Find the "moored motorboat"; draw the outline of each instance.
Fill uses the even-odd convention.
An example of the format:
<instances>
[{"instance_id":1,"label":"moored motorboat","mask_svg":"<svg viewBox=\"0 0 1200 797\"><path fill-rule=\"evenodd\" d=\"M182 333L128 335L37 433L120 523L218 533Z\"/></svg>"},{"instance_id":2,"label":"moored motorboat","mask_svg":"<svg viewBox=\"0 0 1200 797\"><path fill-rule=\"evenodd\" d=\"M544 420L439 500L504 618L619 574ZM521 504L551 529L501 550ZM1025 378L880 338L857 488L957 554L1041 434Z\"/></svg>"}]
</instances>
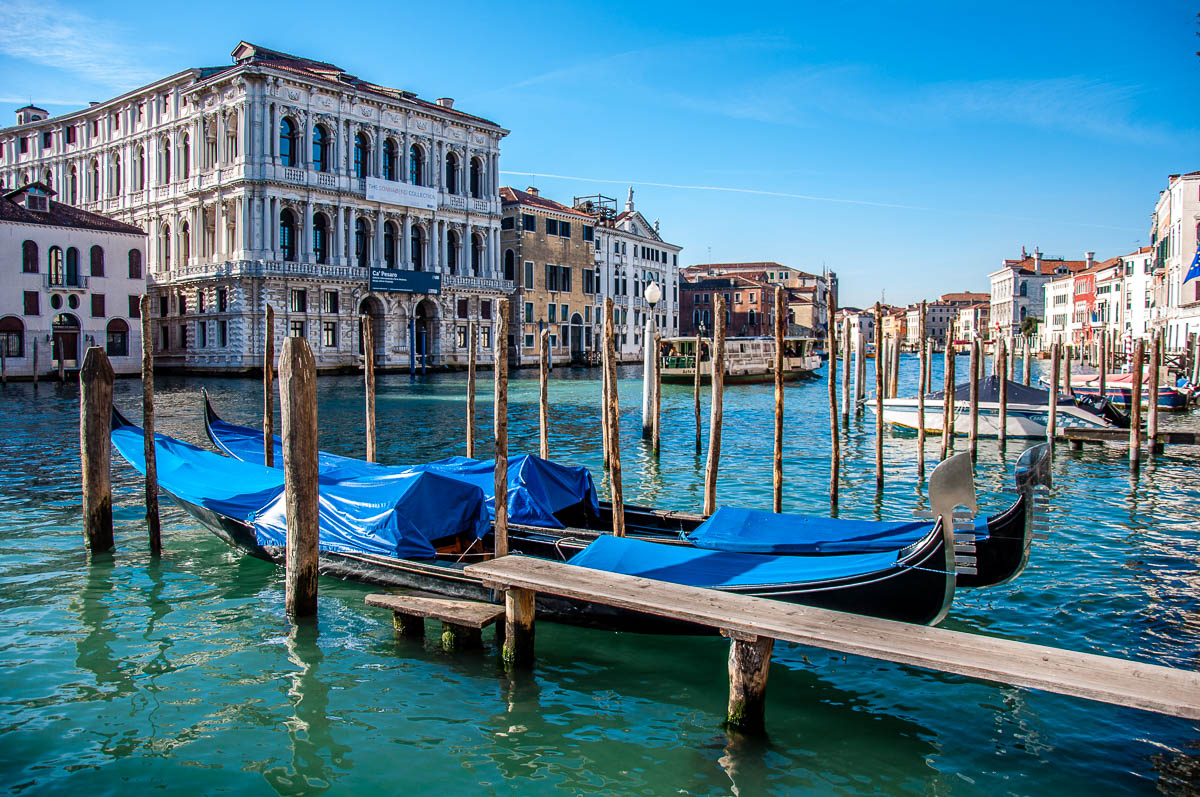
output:
<instances>
[{"instance_id":1,"label":"moored motorboat","mask_svg":"<svg viewBox=\"0 0 1200 797\"><path fill-rule=\"evenodd\" d=\"M1104 398L1113 404L1125 407L1130 407L1133 390L1133 375L1128 373L1111 373L1105 375L1105 385ZM1191 397L1191 391L1185 387L1173 386L1163 379L1158 389L1157 403L1160 410L1187 410ZM1077 396L1100 397L1100 374L1073 374L1071 378L1070 392ZM1141 401L1142 407L1149 407L1149 379L1143 378ZM1048 388L1048 383L1044 377L1038 380L1042 386Z\"/></svg>"},{"instance_id":2,"label":"moored motorboat","mask_svg":"<svg viewBox=\"0 0 1200 797\"><path fill-rule=\"evenodd\" d=\"M769 382L774 380L775 364L775 339L768 337L730 337L725 339L725 383ZM675 337L661 339L659 355L662 361L661 378L664 383L694 383L697 365L697 338ZM784 339L783 374L785 380L793 380L811 375L821 367L822 359L815 350L816 338L788 337ZM700 339L699 365L701 382L710 382L712 373L711 340Z\"/></svg>"}]
</instances>

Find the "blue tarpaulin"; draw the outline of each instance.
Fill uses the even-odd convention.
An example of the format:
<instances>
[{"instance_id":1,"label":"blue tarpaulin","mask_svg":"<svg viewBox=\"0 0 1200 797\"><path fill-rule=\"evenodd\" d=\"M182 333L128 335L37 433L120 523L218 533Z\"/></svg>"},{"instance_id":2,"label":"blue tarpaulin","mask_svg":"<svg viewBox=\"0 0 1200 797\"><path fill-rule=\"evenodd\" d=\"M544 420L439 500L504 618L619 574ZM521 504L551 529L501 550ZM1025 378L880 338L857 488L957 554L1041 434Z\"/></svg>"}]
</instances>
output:
<instances>
[{"instance_id":1,"label":"blue tarpaulin","mask_svg":"<svg viewBox=\"0 0 1200 797\"><path fill-rule=\"evenodd\" d=\"M886 522L781 514L731 507L722 507L685 537L699 548L745 553L803 554L863 553L881 551L894 551L920 541L932 531L933 524L927 521L909 522ZM982 520L982 528L975 531L987 536L986 519Z\"/></svg>"},{"instance_id":2,"label":"blue tarpaulin","mask_svg":"<svg viewBox=\"0 0 1200 797\"><path fill-rule=\"evenodd\" d=\"M595 514L599 510L598 497L591 474L586 468L560 465L531 455L509 457L507 497L509 522L552 528L564 528L554 514L585 501ZM321 451L318 462L321 472L332 469L369 476L400 473L427 472L476 486L483 491L489 514L494 517L494 462L452 456L426 465L406 466L385 466ZM209 428L215 444L233 457L249 462L263 462L263 435L261 431L228 423L210 416ZM282 443L276 435L274 464L280 468L282 461Z\"/></svg>"},{"instance_id":3,"label":"blue tarpaulin","mask_svg":"<svg viewBox=\"0 0 1200 797\"><path fill-rule=\"evenodd\" d=\"M569 560L569 564L610 572L700 587L725 587L806 583L884 571L896 566L898 552L798 557L701 550L694 548L602 535Z\"/></svg>"},{"instance_id":4,"label":"blue tarpaulin","mask_svg":"<svg viewBox=\"0 0 1200 797\"><path fill-rule=\"evenodd\" d=\"M364 474L358 469L329 468L319 475L319 549L327 551L369 553L402 558L433 558L436 554L432 541L466 532L479 539L490 527L481 489L467 483L426 472ZM283 546L286 541L283 470L225 457L163 435L154 436L159 486L182 500L253 525L258 544L265 546ZM143 431L138 426L118 426L112 430L112 442L120 454L138 471L145 472Z\"/></svg>"}]
</instances>

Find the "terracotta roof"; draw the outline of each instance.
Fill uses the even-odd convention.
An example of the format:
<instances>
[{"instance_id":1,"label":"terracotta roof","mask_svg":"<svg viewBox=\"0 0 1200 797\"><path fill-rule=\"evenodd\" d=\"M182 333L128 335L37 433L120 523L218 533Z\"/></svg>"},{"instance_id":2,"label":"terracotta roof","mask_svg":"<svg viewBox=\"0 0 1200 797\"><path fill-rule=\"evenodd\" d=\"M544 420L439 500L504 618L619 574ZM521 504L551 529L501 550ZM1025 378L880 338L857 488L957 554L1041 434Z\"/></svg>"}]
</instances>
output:
<instances>
[{"instance_id":1,"label":"terracotta roof","mask_svg":"<svg viewBox=\"0 0 1200 797\"><path fill-rule=\"evenodd\" d=\"M1087 260L1075 260L1069 261L1058 258L1050 258L1042 257L1040 272L1035 269L1036 262L1034 256L1028 256L1021 259L1005 259L1003 266L1029 274L1052 275L1058 267L1065 267L1071 273L1085 269L1087 265Z\"/></svg>"},{"instance_id":2,"label":"terracotta roof","mask_svg":"<svg viewBox=\"0 0 1200 797\"><path fill-rule=\"evenodd\" d=\"M592 216L544 197L507 186L502 186L499 191L503 205L510 205L517 204L528 207L532 207L547 211L575 216L582 219L593 220Z\"/></svg>"},{"instance_id":3,"label":"terracotta roof","mask_svg":"<svg viewBox=\"0 0 1200 797\"><path fill-rule=\"evenodd\" d=\"M960 304L967 303L972 304L986 300L990 302L990 293L970 292L963 292L943 294L939 299L942 303Z\"/></svg>"},{"instance_id":4,"label":"terracotta roof","mask_svg":"<svg viewBox=\"0 0 1200 797\"><path fill-rule=\"evenodd\" d=\"M724 272L786 270L795 273L800 276L815 278L819 276L799 269L772 261L758 261L756 262L744 262L722 263L696 264L689 266L683 270L699 273L706 273L711 271Z\"/></svg>"},{"instance_id":5,"label":"terracotta roof","mask_svg":"<svg viewBox=\"0 0 1200 797\"><path fill-rule=\"evenodd\" d=\"M129 225L99 214L93 213L49 199L49 210L44 212L30 210L24 206L24 196L28 188L35 187L43 188L48 195L54 193L39 183L35 183L7 193L0 200L0 221L93 230L141 236L145 236L144 231L136 226Z\"/></svg>"},{"instance_id":6,"label":"terracotta roof","mask_svg":"<svg viewBox=\"0 0 1200 797\"><path fill-rule=\"evenodd\" d=\"M730 276L715 277L696 280L690 280L685 277L680 283L680 290L694 290L743 287L758 288L772 287L763 280L758 280L740 275L728 275Z\"/></svg>"}]
</instances>

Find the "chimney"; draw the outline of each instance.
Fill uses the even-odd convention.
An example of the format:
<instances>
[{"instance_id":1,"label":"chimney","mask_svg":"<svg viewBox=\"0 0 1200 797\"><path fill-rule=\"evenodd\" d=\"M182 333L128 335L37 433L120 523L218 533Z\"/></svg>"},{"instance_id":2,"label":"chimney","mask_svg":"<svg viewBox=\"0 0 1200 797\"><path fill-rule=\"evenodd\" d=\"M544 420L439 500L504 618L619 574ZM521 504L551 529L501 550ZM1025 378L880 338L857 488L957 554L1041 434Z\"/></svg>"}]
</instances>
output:
<instances>
[{"instance_id":1,"label":"chimney","mask_svg":"<svg viewBox=\"0 0 1200 797\"><path fill-rule=\"evenodd\" d=\"M525 192L533 196L539 196L539 189L533 186L528 186Z\"/></svg>"},{"instance_id":2,"label":"chimney","mask_svg":"<svg viewBox=\"0 0 1200 797\"><path fill-rule=\"evenodd\" d=\"M1086 268L1091 268L1094 264L1095 251L1089 251L1085 253L1086 263Z\"/></svg>"},{"instance_id":3,"label":"chimney","mask_svg":"<svg viewBox=\"0 0 1200 797\"><path fill-rule=\"evenodd\" d=\"M436 99L436 104L441 107L449 109L453 109L454 99L446 97Z\"/></svg>"},{"instance_id":4,"label":"chimney","mask_svg":"<svg viewBox=\"0 0 1200 797\"><path fill-rule=\"evenodd\" d=\"M1041 274L1042 262L1042 254L1039 248L1035 246L1034 253L1034 267L1035 273Z\"/></svg>"}]
</instances>

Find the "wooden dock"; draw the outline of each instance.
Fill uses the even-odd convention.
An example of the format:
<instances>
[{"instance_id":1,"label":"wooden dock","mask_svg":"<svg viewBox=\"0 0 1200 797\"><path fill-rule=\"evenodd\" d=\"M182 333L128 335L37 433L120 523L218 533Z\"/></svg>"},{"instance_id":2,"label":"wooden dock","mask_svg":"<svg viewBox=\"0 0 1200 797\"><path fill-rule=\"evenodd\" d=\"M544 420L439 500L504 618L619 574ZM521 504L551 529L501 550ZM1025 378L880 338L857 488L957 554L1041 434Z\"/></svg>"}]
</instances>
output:
<instances>
[{"instance_id":1,"label":"wooden dock","mask_svg":"<svg viewBox=\"0 0 1200 797\"><path fill-rule=\"evenodd\" d=\"M752 730L761 727L761 707L772 640L781 640L846 653L1062 694L1200 721L1200 673L937 628L922 626L605 572L523 556L509 556L466 567L466 573L505 593L509 614L505 621L509 634L528 628L528 661L532 660L533 596L539 592L712 627L734 640L729 660L731 693L728 724ZM758 717L745 708L758 704ZM512 616L514 607L520 612L529 616Z\"/></svg>"},{"instance_id":2,"label":"wooden dock","mask_svg":"<svg viewBox=\"0 0 1200 797\"><path fill-rule=\"evenodd\" d=\"M1079 448L1086 443L1129 443L1130 433L1128 429L1104 428L1062 428L1057 432L1056 439L1070 443L1072 447ZM1200 445L1200 432L1181 430L1160 430L1155 437L1158 447L1168 444L1181 445ZM1144 445L1150 447L1151 441L1148 435L1144 440Z\"/></svg>"}]
</instances>

